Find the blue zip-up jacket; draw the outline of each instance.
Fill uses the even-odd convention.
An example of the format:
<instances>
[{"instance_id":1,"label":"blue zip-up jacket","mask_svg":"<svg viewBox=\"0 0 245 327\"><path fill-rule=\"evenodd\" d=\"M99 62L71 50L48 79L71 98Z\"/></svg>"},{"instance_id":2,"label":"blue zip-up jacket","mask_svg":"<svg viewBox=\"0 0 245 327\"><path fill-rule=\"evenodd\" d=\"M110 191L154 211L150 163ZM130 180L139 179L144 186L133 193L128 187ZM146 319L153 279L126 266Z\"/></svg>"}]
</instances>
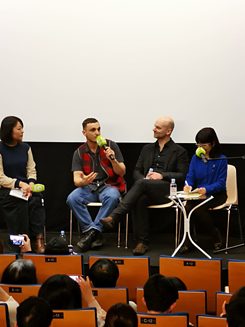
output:
<instances>
[{"instance_id":1,"label":"blue zip-up jacket","mask_svg":"<svg viewBox=\"0 0 245 327\"><path fill-rule=\"evenodd\" d=\"M192 186L192 189L204 187L206 189L207 195L212 195L222 191L226 191L227 167L227 158L223 155L220 156L221 160L215 160L211 158L205 163L199 158L195 155L193 155L186 178L188 185Z\"/></svg>"}]
</instances>

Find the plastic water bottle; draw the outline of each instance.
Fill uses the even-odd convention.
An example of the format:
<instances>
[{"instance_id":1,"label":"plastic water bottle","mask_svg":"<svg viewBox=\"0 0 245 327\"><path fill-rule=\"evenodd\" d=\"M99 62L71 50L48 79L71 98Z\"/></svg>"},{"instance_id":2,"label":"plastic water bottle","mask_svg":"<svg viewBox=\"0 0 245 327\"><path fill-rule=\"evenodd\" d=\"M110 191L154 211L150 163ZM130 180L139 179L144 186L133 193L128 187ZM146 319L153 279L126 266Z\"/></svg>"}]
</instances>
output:
<instances>
[{"instance_id":1,"label":"plastic water bottle","mask_svg":"<svg viewBox=\"0 0 245 327\"><path fill-rule=\"evenodd\" d=\"M64 239L65 241L66 239L65 231L63 230L61 230L60 235L60 237Z\"/></svg>"},{"instance_id":2,"label":"plastic water bottle","mask_svg":"<svg viewBox=\"0 0 245 327\"><path fill-rule=\"evenodd\" d=\"M61 230L60 234L60 238L64 239L64 241L66 241L66 237L65 232L64 230ZM69 253L69 254L73 255L71 254L75 254L77 253L73 252L73 245L71 244L68 245Z\"/></svg>"},{"instance_id":3,"label":"plastic water bottle","mask_svg":"<svg viewBox=\"0 0 245 327\"><path fill-rule=\"evenodd\" d=\"M172 197L177 195L177 185L175 179L173 179L175 178L171 179L170 188L170 196L172 196Z\"/></svg>"}]
</instances>

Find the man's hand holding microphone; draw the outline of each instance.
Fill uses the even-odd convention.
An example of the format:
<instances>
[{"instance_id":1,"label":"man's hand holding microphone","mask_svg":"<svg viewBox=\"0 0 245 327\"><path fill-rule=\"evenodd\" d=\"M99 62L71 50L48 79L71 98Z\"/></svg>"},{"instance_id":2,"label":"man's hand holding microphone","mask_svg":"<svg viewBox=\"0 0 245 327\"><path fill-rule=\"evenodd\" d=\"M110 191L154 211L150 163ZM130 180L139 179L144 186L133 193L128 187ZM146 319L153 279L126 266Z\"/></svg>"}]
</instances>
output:
<instances>
[{"instance_id":1,"label":"man's hand holding microphone","mask_svg":"<svg viewBox=\"0 0 245 327\"><path fill-rule=\"evenodd\" d=\"M96 141L99 147L103 147L105 151L105 153L108 159L112 161L116 160L115 159L115 154L113 150L107 145L107 142L105 138L100 135L98 135L96 139Z\"/></svg>"}]
</instances>

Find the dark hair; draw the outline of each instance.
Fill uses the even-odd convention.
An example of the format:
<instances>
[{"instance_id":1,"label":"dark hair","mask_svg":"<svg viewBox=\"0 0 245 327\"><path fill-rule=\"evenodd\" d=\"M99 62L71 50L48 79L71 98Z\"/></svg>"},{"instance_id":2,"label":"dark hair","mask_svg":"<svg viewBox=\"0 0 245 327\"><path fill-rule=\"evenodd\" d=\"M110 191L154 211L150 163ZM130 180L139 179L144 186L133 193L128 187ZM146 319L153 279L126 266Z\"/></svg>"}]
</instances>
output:
<instances>
[{"instance_id":1,"label":"dark hair","mask_svg":"<svg viewBox=\"0 0 245 327\"><path fill-rule=\"evenodd\" d=\"M168 278L176 287L178 291L183 291L187 290L187 286L186 285L179 277L175 277L171 276L172 277L168 277Z\"/></svg>"},{"instance_id":2,"label":"dark hair","mask_svg":"<svg viewBox=\"0 0 245 327\"><path fill-rule=\"evenodd\" d=\"M245 300L245 286L243 286L240 288L232 294L232 295L229 302L230 302L238 298L244 298Z\"/></svg>"},{"instance_id":3,"label":"dark hair","mask_svg":"<svg viewBox=\"0 0 245 327\"><path fill-rule=\"evenodd\" d=\"M57 274L48 278L42 285L39 290L38 296L44 298L50 305L52 309L77 309L82 307L81 291L78 283L65 274Z\"/></svg>"},{"instance_id":4,"label":"dark hair","mask_svg":"<svg viewBox=\"0 0 245 327\"><path fill-rule=\"evenodd\" d=\"M82 126L84 130L88 124L92 123L96 123L99 121L97 119L93 118L89 118L85 119L82 123Z\"/></svg>"},{"instance_id":5,"label":"dark hair","mask_svg":"<svg viewBox=\"0 0 245 327\"><path fill-rule=\"evenodd\" d=\"M228 324L229 327L244 327L245 325L245 298L241 297L239 297L234 300L230 302L226 305L226 316Z\"/></svg>"},{"instance_id":6,"label":"dark hair","mask_svg":"<svg viewBox=\"0 0 245 327\"><path fill-rule=\"evenodd\" d=\"M90 268L88 274L89 278L92 282L94 287L115 287L119 276L119 271L117 266L115 262L111 260L107 259L98 259Z\"/></svg>"},{"instance_id":7,"label":"dark hair","mask_svg":"<svg viewBox=\"0 0 245 327\"><path fill-rule=\"evenodd\" d=\"M36 270L35 266L31 260L23 259L17 259L9 264L4 270L1 281L2 283L11 284L36 284L37 282Z\"/></svg>"},{"instance_id":8,"label":"dark hair","mask_svg":"<svg viewBox=\"0 0 245 327\"><path fill-rule=\"evenodd\" d=\"M51 308L47 301L43 299L38 297L32 296L23 301L17 308L17 315L16 315L18 327L49 327L51 324L53 317L52 309Z\"/></svg>"},{"instance_id":9,"label":"dark hair","mask_svg":"<svg viewBox=\"0 0 245 327\"><path fill-rule=\"evenodd\" d=\"M160 274L153 274L144 285L144 297L148 311L164 312L168 310L173 303L175 303L178 298L178 291L175 285L166 277Z\"/></svg>"},{"instance_id":10,"label":"dark hair","mask_svg":"<svg viewBox=\"0 0 245 327\"><path fill-rule=\"evenodd\" d=\"M198 132L195 138L196 143L210 143L212 144L212 148L209 155L210 155L210 159L211 158L217 157L221 155L221 147L216 133L214 129L210 127L205 127Z\"/></svg>"},{"instance_id":11,"label":"dark hair","mask_svg":"<svg viewBox=\"0 0 245 327\"><path fill-rule=\"evenodd\" d=\"M118 303L110 307L110 308L107 313L105 321L105 327L136 327L138 326L138 322L137 315L133 308L129 305L124 303Z\"/></svg>"},{"instance_id":12,"label":"dark hair","mask_svg":"<svg viewBox=\"0 0 245 327\"><path fill-rule=\"evenodd\" d=\"M13 116L7 116L2 120L0 130L0 135L2 142L6 144L10 144L13 142L13 138L12 135L13 129L17 124L19 122L23 128L23 126L24 126L22 121L20 118Z\"/></svg>"}]
</instances>

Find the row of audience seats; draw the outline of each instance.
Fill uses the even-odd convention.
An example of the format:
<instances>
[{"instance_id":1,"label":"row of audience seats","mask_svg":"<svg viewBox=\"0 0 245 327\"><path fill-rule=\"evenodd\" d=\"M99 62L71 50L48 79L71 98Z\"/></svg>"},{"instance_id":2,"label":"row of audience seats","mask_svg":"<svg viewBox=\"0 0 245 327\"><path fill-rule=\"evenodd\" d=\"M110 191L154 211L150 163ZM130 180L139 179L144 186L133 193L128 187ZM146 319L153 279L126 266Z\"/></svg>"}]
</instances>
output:
<instances>
[{"instance_id":1,"label":"row of audience seats","mask_svg":"<svg viewBox=\"0 0 245 327\"><path fill-rule=\"evenodd\" d=\"M97 327L96 310L97 309L91 308L87 309L67 310L55 310L53 314L53 319L51 327L80 327L81 325L84 327ZM159 327L165 326L178 327L188 327L189 322L189 318L188 314L184 313L154 315L143 313L137 313L139 327L150 327L154 326ZM197 315L196 320L196 327L226 327L226 319L220 317L208 315ZM0 304L0 319L1 327L9 327L8 309L6 304Z\"/></svg>"},{"instance_id":2,"label":"row of audience seats","mask_svg":"<svg viewBox=\"0 0 245 327\"><path fill-rule=\"evenodd\" d=\"M186 291L179 291L179 296L178 303L173 312L188 312L190 321L195 321L197 315L203 314L207 314L207 292L204 290L188 290ZM125 287L117 287L115 288L93 288L93 293L95 297L98 301L104 310L107 311L113 304L121 302L122 303L128 303L128 289ZM0 288L1 287L12 296L19 303L31 296L37 296L40 288L42 284L22 285L18 285L0 284ZM222 305L224 301L228 302L232 294L231 293L217 292L215 295L215 304L216 302L215 314L219 316L222 311ZM142 300L143 296L143 288L136 288L136 301L138 312L145 312L148 310ZM83 306L86 307L86 303L83 303Z\"/></svg>"},{"instance_id":3,"label":"row of audience seats","mask_svg":"<svg viewBox=\"0 0 245 327\"><path fill-rule=\"evenodd\" d=\"M164 275L169 276L178 276L186 285L189 290L207 290L207 312L215 312L215 293L222 291L221 286L222 259L197 259L175 258L164 256L160 256L159 263L159 272ZM118 265L119 271L119 278L117 286L122 287L127 287L129 292L129 299L136 300L136 287L142 287L149 276L150 272L150 258L146 256L137 258L132 256L124 257L112 257L104 256L104 258L108 258L112 260ZM38 280L41 284L49 276L55 273L64 273L70 275L83 275L83 255L77 255L72 256L62 255L44 255L24 254L23 259L32 259L37 269L37 274ZM243 279L245 272L245 261L239 260L228 260L228 287L232 293L244 284ZM15 255L0 255L0 277L4 268L15 259ZM103 256L89 256L89 267L99 258Z\"/></svg>"},{"instance_id":4,"label":"row of audience seats","mask_svg":"<svg viewBox=\"0 0 245 327\"><path fill-rule=\"evenodd\" d=\"M174 258L161 256L159 262L159 270L161 274L168 276L178 276L186 284L189 291L185 291L179 292L179 299L175 311L188 312L190 321L192 322L196 321L196 316L201 314L212 313L220 314L224 297L226 300L232 295L221 292L221 259L194 259ZM138 311L146 312L146 310L141 300L143 291L142 287L149 276L150 266L150 257L109 257L103 257L108 258L117 263L119 270L119 280L115 289L94 289L94 293L102 307L106 310L110 307L112 303L121 302L125 302L129 299L136 300L138 307ZM71 275L83 275L83 255L77 255L72 256L64 255L44 255L24 254L23 258L32 260L36 267L38 280L41 284L48 276L59 273ZM231 292L236 291L239 287L244 286L243 277L245 273L245 261L239 260L228 260L228 284ZM2 285L2 287L19 302L31 295L37 295L40 285ZM0 278L5 267L16 258L14 254L0 256ZM100 256L89 256L89 266L91 266ZM204 318L198 316L198 326L205 326L203 321L207 318L205 314ZM217 319L217 326L222 326L222 319ZM86 310L87 315L90 310ZM57 318L55 321L62 320Z\"/></svg>"}]
</instances>

